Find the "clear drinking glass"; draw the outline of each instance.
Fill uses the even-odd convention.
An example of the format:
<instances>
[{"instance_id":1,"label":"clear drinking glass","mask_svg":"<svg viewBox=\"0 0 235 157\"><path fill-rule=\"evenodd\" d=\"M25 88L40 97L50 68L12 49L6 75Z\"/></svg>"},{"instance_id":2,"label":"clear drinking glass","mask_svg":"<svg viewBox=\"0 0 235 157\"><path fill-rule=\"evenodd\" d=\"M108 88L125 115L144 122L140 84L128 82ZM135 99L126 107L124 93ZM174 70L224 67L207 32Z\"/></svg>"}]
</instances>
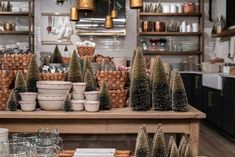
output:
<instances>
[{"instance_id":1,"label":"clear drinking glass","mask_svg":"<svg viewBox=\"0 0 235 157\"><path fill-rule=\"evenodd\" d=\"M57 157L59 153L60 150L59 149L56 145L49 146L39 145L35 145L33 149L32 157Z\"/></svg>"}]
</instances>

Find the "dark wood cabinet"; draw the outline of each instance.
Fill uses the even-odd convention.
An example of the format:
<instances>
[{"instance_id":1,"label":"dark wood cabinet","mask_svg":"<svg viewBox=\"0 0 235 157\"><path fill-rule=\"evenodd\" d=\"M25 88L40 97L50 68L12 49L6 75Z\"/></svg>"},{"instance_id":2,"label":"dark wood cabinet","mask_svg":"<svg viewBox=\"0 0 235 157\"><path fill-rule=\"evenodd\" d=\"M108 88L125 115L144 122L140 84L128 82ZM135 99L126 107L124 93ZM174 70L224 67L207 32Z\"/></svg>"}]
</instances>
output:
<instances>
[{"instance_id":1,"label":"dark wood cabinet","mask_svg":"<svg viewBox=\"0 0 235 157\"><path fill-rule=\"evenodd\" d=\"M202 79L202 75L200 74L195 74L193 75L193 79L192 86L193 84L193 89L192 93L193 101L192 105L199 110L204 111L203 104L203 94Z\"/></svg>"},{"instance_id":2,"label":"dark wood cabinet","mask_svg":"<svg viewBox=\"0 0 235 157\"><path fill-rule=\"evenodd\" d=\"M192 85L193 81L193 74L189 73L181 73L182 80L183 80L186 92L187 93L188 103L193 106L193 95L192 97L193 91L193 83Z\"/></svg>"},{"instance_id":3,"label":"dark wood cabinet","mask_svg":"<svg viewBox=\"0 0 235 157\"><path fill-rule=\"evenodd\" d=\"M203 107L207 116L207 120L214 125L219 128L223 127L222 126L222 111L221 113L222 107L222 98L221 94L222 92L218 90L213 89L204 87L203 102Z\"/></svg>"},{"instance_id":4,"label":"dark wood cabinet","mask_svg":"<svg viewBox=\"0 0 235 157\"><path fill-rule=\"evenodd\" d=\"M223 97L222 114L223 115L222 122L222 129L227 133L235 138L235 93L235 79L233 78L224 78L223 81Z\"/></svg>"}]
</instances>

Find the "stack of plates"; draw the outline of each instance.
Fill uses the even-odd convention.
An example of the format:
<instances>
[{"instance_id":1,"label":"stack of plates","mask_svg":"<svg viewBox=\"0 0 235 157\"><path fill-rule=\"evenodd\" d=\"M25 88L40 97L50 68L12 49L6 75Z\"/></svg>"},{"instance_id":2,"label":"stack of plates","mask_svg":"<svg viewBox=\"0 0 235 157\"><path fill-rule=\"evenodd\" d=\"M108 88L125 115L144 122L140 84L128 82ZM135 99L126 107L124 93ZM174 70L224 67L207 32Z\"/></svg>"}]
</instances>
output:
<instances>
[{"instance_id":1,"label":"stack of plates","mask_svg":"<svg viewBox=\"0 0 235 157\"><path fill-rule=\"evenodd\" d=\"M0 128L0 142L3 142L8 140L8 134L9 130L5 128Z\"/></svg>"},{"instance_id":2,"label":"stack of plates","mask_svg":"<svg viewBox=\"0 0 235 157\"><path fill-rule=\"evenodd\" d=\"M181 43L182 47L182 51L197 51L199 48L199 44L197 42L193 41L184 41L182 42Z\"/></svg>"},{"instance_id":3,"label":"stack of plates","mask_svg":"<svg viewBox=\"0 0 235 157\"><path fill-rule=\"evenodd\" d=\"M116 150L112 148L111 149L97 148L77 148L75 154L74 152L74 156L72 157L115 157L115 152Z\"/></svg>"}]
</instances>

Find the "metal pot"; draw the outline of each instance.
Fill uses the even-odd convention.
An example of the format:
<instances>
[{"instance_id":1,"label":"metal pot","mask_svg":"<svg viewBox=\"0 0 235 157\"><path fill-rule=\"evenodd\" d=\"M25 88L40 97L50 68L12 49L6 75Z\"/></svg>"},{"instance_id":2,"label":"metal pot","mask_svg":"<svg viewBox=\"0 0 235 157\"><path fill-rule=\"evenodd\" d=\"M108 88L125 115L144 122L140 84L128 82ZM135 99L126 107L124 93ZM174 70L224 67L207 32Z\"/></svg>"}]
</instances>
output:
<instances>
[{"instance_id":1,"label":"metal pot","mask_svg":"<svg viewBox=\"0 0 235 157\"><path fill-rule=\"evenodd\" d=\"M154 31L157 32L165 32L166 28L166 24L163 22L156 21L155 23L154 21Z\"/></svg>"},{"instance_id":2,"label":"metal pot","mask_svg":"<svg viewBox=\"0 0 235 157\"><path fill-rule=\"evenodd\" d=\"M75 7L77 7L79 11L81 11L90 12L95 11L95 1L93 0L77 0L77 4L76 2L77 6Z\"/></svg>"},{"instance_id":3,"label":"metal pot","mask_svg":"<svg viewBox=\"0 0 235 157\"><path fill-rule=\"evenodd\" d=\"M15 24L10 22L6 23L4 23L4 30L7 31L15 31Z\"/></svg>"},{"instance_id":4,"label":"metal pot","mask_svg":"<svg viewBox=\"0 0 235 157\"><path fill-rule=\"evenodd\" d=\"M143 0L130 0L130 8L133 9L139 9L143 7Z\"/></svg>"},{"instance_id":5,"label":"metal pot","mask_svg":"<svg viewBox=\"0 0 235 157\"><path fill-rule=\"evenodd\" d=\"M151 32L153 27L153 22L149 21L144 21L141 23L142 29L142 31L145 32Z\"/></svg>"}]
</instances>

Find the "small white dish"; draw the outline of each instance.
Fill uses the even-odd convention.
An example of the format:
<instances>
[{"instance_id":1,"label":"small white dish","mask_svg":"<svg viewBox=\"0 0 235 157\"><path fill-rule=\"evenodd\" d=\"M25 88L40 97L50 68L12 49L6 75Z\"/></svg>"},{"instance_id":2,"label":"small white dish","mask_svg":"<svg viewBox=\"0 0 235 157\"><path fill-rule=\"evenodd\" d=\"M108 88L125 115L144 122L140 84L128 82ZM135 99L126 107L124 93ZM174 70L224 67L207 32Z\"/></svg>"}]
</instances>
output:
<instances>
[{"instance_id":1,"label":"small white dish","mask_svg":"<svg viewBox=\"0 0 235 157\"><path fill-rule=\"evenodd\" d=\"M49 101L49 100L53 101L58 100L64 100L65 98L65 94L38 94L37 99L40 100L44 100L45 102L45 100Z\"/></svg>"},{"instance_id":2,"label":"small white dish","mask_svg":"<svg viewBox=\"0 0 235 157\"><path fill-rule=\"evenodd\" d=\"M62 107L64 103L64 100L39 100L39 102L40 108L41 108L46 111L58 111L62 110Z\"/></svg>"},{"instance_id":3,"label":"small white dish","mask_svg":"<svg viewBox=\"0 0 235 157\"><path fill-rule=\"evenodd\" d=\"M86 83L82 82L77 82L79 83L72 83L73 85L73 92L76 93L83 93L85 91L86 87Z\"/></svg>"},{"instance_id":4,"label":"small white dish","mask_svg":"<svg viewBox=\"0 0 235 157\"><path fill-rule=\"evenodd\" d=\"M19 101L21 108L22 111L31 112L29 111L34 111L36 107L36 101Z\"/></svg>"},{"instance_id":5,"label":"small white dish","mask_svg":"<svg viewBox=\"0 0 235 157\"><path fill-rule=\"evenodd\" d=\"M84 94L86 98L87 101L97 101L99 96L99 91L91 91L87 92L84 92Z\"/></svg>"},{"instance_id":6,"label":"small white dish","mask_svg":"<svg viewBox=\"0 0 235 157\"><path fill-rule=\"evenodd\" d=\"M71 100L72 108L73 111L83 111L84 109L84 102L86 101L82 100Z\"/></svg>"},{"instance_id":7,"label":"small white dish","mask_svg":"<svg viewBox=\"0 0 235 157\"><path fill-rule=\"evenodd\" d=\"M85 101L84 106L85 106L85 110L88 112L98 112L99 111L100 103L101 102L95 101Z\"/></svg>"},{"instance_id":8,"label":"small white dish","mask_svg":"<svg viewBox=\"0 0 235 157\"><path fill-rule=\"evenodd\" d=\"M24 101L36 101L37 95L37 93L33 92L22 92L24 93L19 93L21 97L21 100Z\"/></svg>"},{"instance_id":9,"label":"small white dish","mask_svg":"<svg viewBox=\"0 0 235 157\"><path fill-rule=\"evenodd\" d=\"M84 94L82 93L72 93L72 96L74 100L84 100Z\"/></svg>"},{"instance_id":10,"label":"small white dish","mask_svg":"<svg viewBox=\"0 0 235 157\"><path fill-rule=\"evenodd\" d=\"M50 93L59 94L65 94L69 92L70 92L71 88L72 88L72 84L71 82L61 81L38 81L37 84L37 86L39 93L44 94L52 94Z\"/></svg>"}]
</instances>

